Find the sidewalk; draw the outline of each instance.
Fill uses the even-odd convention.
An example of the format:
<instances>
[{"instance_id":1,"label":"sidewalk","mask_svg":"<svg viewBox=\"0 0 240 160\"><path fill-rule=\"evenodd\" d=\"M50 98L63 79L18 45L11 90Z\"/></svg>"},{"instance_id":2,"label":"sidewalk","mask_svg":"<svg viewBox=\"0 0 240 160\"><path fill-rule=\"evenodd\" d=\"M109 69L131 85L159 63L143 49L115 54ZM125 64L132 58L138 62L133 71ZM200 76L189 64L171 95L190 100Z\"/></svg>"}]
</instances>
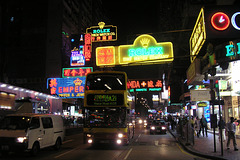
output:
<instances>
[{"instance_id":1,"label":"sidewalk","mask_svg":"<svg viewBox=\"0 0 240 160\"><path fill-rule=\"evenodd\" d=\"M230 146L230 150L227 150L226 143L227 145L227 139L224 143L223 141L223 156L221 156L221 144L218 139L218 134L216 134L216 152L214 152L214 137L213 132L212 134L210 130L208 133L208 137L204 137L200 136L199 139L196 135L194 138L194 145L186 145L186 141L181 138L177 133L176 131L169 130L169 131L183 147L184 149L193 154L203 157L211 159L216 159L239 160L240 158L240 139L238 138L236 138L237 143L239 151L234 151L232 140L231 139Z\"/></svg>"}]
</instances>

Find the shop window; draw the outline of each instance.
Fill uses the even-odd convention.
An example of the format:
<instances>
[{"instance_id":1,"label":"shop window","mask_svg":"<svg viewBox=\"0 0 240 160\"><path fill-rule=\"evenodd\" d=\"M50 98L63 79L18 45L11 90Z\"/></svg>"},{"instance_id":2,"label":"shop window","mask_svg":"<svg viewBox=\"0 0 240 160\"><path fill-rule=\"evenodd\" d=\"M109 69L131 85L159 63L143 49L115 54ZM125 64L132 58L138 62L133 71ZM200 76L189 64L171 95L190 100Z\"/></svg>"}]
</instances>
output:
<instances>
[{"instance_id":1,"label":"shop window","mask_svg":"<svg viewBox=\"0 0 240 160\"><path fill-rule=\"evenodd\" d=\"M238 113L239 111L237 107L235 108L234 109L234 117L238 117L240 115Z\"/></svg>"},{"instance_id":2,"label":"shop window","mask_svg":"<svg viewBox=\"0 0 240 160\"><path fill-rule=\"evenodd\" d=\"M238 108L238 116L240 119L240 105Z\"/></svg>"},{"instance_id":3,"label":"shop window","mask_svg":"<svg viewBox=\"0 0 240 160\"><path fill-rule=\"evenodd\" d=\"M228 113L229 117L233 117L232 110L232 108L228 108Z\"/></svg>"}]
</instances>

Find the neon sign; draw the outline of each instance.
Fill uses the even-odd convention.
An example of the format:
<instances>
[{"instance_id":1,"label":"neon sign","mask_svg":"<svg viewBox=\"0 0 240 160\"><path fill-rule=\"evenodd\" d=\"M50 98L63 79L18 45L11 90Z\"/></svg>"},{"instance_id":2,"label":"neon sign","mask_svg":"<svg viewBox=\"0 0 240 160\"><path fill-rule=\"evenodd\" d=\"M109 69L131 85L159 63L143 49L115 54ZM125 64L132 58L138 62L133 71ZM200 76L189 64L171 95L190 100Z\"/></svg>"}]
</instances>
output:
<instances>
[{"instance_id":1,"label":"neon sign","mask_svg":"<svg viewBox=\"0 0 240 160\"><path fill-rule=\"evenodd\" d=\"M217 30L218 30L222 31L227 29L229 27L230 23L230 21L229 17L226 13L220 12L218 12L214 14L211 19L211 23L213 27ZM231 18L231 23L233 27L237 30L240 30L240 28L236 22L236 18L239 14L240 16L240 12L237 12L233 14Z\"/></svg>"},{"instance_id":2,"label":"neon sign","mask_svg":"<svg viewBox=\"0 0 240 160\"><path fill-rule=\"evenodd\" d=\"M127 88L128 88L130 92L140 92L151 91L155 91L162 92L163 91L163 87L162 80L160 79L148 79L144 80L129 80L127 83Z\"/></svg>"},{"instance_id":3,"label":"neon sign","mask_svg":"<svg viewBox=\"0 0 240 160\"><path fill-rule=\"evenodd\" d=\"M62 71L62 76L63 78L72 77L84 77L89 73L93 71L93 68L91 67L80 67L78 68L63 68Z\"/></svg>"},{"instance_id":4,"label":"neon sign","mask_svg":"<svg viewBox=\"0 0 240 160\"><path fill-rule=\"evenodd\" d=\"M196 57L201 49L206 39L206 33L204 23L204 12L203 8L202 8L199 14L195 25L191 36L189 41L190 45L190 56L191 54L190 59L192 63Z\"/></svg>"},{"instance_id":5,"label":"neon sign","mask_svg":"<svg viewBox=\"0 0 240 160\"><path fill-rule=\"evenodd\" d=\"M159 43L156 42L155 38L149 35L142 35L138 37L134 41L133 45L122 45L118 47L118 50L119 64L126 64L138 62L143 63L166 62L173 61L173 46L171 42L167 42Z\"/></svg>"},{"instance_id":6,"label":"neon sign","mask_svg":"<svg viewBox=\"0 0 240 160\"><path fill-rule=\"evenodd\" d=\"M236 43L236 47L232 41L231 40L230 44L225 46L226 50L226 57L230 57L238 55L240 55L240 42Z\"/></svg>"},{"instance_id":7,"label":"neon sign","mask_svg":"<svg viewBox=\"0 0 240 160\"><path fill-rule=\"evenodd\" d=\"M83 77L79 77L77 78L48 78L47 83L47 88L50 89L50 94L52 95L56 95L61 98L82 98L84 97L84 93L85 79L87 78Z\"/></svg>"},{"instance_id":8,"label":"neon sign","mask_svg":"<svg viewBox=\"0 0 240 160\"><path fill-rule=\"evenodd\" d=\"M109 46L111 47L98 47L96 50L96 64L97 66L106 65L115 65L116 61L115 63L115 47L113 46Z\"/></svg>"},{"instance_id":9,"label":"neon sign","mask_svg":"<svg viewBox=\"0 0 240 160\"><path fill-rule=\"evenodd\" d=\"M121 45L117 47L116 46L98 47L96 49L96 62L97 66L128 65L133 65L155 63L165 63L173 61L174 57L173 56L173 46L171 42L167 42L159 43L156 42L155 38L149 35L142 35L138 37L135 40L133 45Z\"/></svg>"},{"instance_id":10,"label":"neon sign","mask_svg":"<svg viewBox=\"0 0 240 160\"><path fill-rule=\"evenodd\" d=\"M85 40L83 54L84 52L85 59L86 61L90 61L91 57L92 47L91 34L85 34L84 39Z\"/></svg>"},{"instance_id":11,"label":"neon sign","mask_svg":"<svg viewBox=\"0 0 240 160\"><path fill-rule=\"evenodd\" d=\"M221 12L218 12L214 14L211 19L211 23L213 27L217 30L226 30L229 26L230 22L229 18L225 13Z\"/></svg>"},{"instance_id":12,"label":"neon sign","mask_svg":"<svg viewBox=\"0 0 240 160\"><path fill-rule=\"evenodd\" d=\"M79 50L78 51L75 47L74 50L71 51L70 65L73 66L84 66L85 64L85 57L83 55L83 46L79 46Z\"/></svg>"},{"instance_id":13,"label":"neon sign","mask_svg":"<svg viewBox=\"0 0 240 160\"><path fill-rule=\"evenodd\" d=\"M103 22L99 22L98 25L100 26L94 26L86 29L86 33L90 33L92 37L92 42L109 41L113 41L117 40L117 27L115 26L109 25L105 25L105 23Z\"/></svg>"}]
</instances>

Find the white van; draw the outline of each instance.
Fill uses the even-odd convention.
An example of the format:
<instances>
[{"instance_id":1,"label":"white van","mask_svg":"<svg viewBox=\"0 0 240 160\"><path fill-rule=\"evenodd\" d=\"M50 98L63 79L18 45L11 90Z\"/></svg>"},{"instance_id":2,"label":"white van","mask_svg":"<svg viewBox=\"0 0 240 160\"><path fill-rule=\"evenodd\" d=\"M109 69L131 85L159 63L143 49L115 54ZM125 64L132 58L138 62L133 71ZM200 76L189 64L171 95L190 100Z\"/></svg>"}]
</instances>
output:
<instances>
[{"instance_id":1,"label":"white van","mask_svg":"<svg viewBox=\"0 0 240 160\"><path fill-rule=\"evenodd\" d=\"M4 119L0 121L0 152L5 153L11 151L30 151L31 155L36 155L40 149L51 146L53 146L56 150L60 149L61 144L64 139L65 132L63 124L63 120L61 116L57 115L43 114L22 113L20 114L13 114L7 115Z\"/></svg>"}]
</instances>

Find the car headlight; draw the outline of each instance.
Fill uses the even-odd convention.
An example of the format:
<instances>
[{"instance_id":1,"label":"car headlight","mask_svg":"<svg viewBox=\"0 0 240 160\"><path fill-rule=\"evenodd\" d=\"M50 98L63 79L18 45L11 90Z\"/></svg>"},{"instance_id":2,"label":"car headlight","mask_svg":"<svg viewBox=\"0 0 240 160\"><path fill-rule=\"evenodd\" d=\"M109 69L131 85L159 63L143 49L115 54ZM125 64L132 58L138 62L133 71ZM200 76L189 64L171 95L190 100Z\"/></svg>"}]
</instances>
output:
<instances>
[{"instance_id":1,"label":"car headlight","mask_svg":"<svg viewBox=\"0 0 240 160\"><path fill-rule=\"evenodd\" d=\"M155 130L155 126L153 126L152 125L151 130Z\"/></svg>"},{"instance_id":2,"label":"car headlight","mask_svg":"<svg viewBox=\"0 0 240 160\"><path fill-rule=\"evenodd\" d=\"M119 138L122 138L123 136L122 132L121 134L120 132L118 135Z\"/></svg>"},{"instance_id":3,"label":"car headlight","mask_svg":"<svg viewBox=\"0 0 240 160\"><path fill-rule=\"evenodd\" d=\"M142 120L139 120L139 124L142 124Z\"/></svg>"},{"instance_id":4,"label":"car headlight","mask_svg":"<svg viewBox=\"0 0 240 160\"><path fill-rule=\"evenodd\" d=\"M27 137L17 137L16 141L19 143L24 143L27 139Z\"/></svg>"},{"instance_id":5,"label":"car headlight","mask_svg":"<svg viewBox=\"0 0 240 160\"><path fill-rule=\"evenodd\" d=\"M90 138L91 137L93 136L90 134L85 135Z\"/></svg>"},{"instance_id":6,"label":"car headlight","mask_svg":"<svg viewBox=\"0 0 240 160\"><path fill-rule=\"evenodd\" d=\"M162 126L162 130L166 130L166 127Z\"/></svg>"},{"instance_id":7,"label":"car headlight","mask_svg":"<svg viewBox=\"0 0 240 160\"><path fill-rule=\"evenodd\" d=\"M144 120L144 123L148 122L146 121L148 120Z\"/></svg>"}]
</instances>

